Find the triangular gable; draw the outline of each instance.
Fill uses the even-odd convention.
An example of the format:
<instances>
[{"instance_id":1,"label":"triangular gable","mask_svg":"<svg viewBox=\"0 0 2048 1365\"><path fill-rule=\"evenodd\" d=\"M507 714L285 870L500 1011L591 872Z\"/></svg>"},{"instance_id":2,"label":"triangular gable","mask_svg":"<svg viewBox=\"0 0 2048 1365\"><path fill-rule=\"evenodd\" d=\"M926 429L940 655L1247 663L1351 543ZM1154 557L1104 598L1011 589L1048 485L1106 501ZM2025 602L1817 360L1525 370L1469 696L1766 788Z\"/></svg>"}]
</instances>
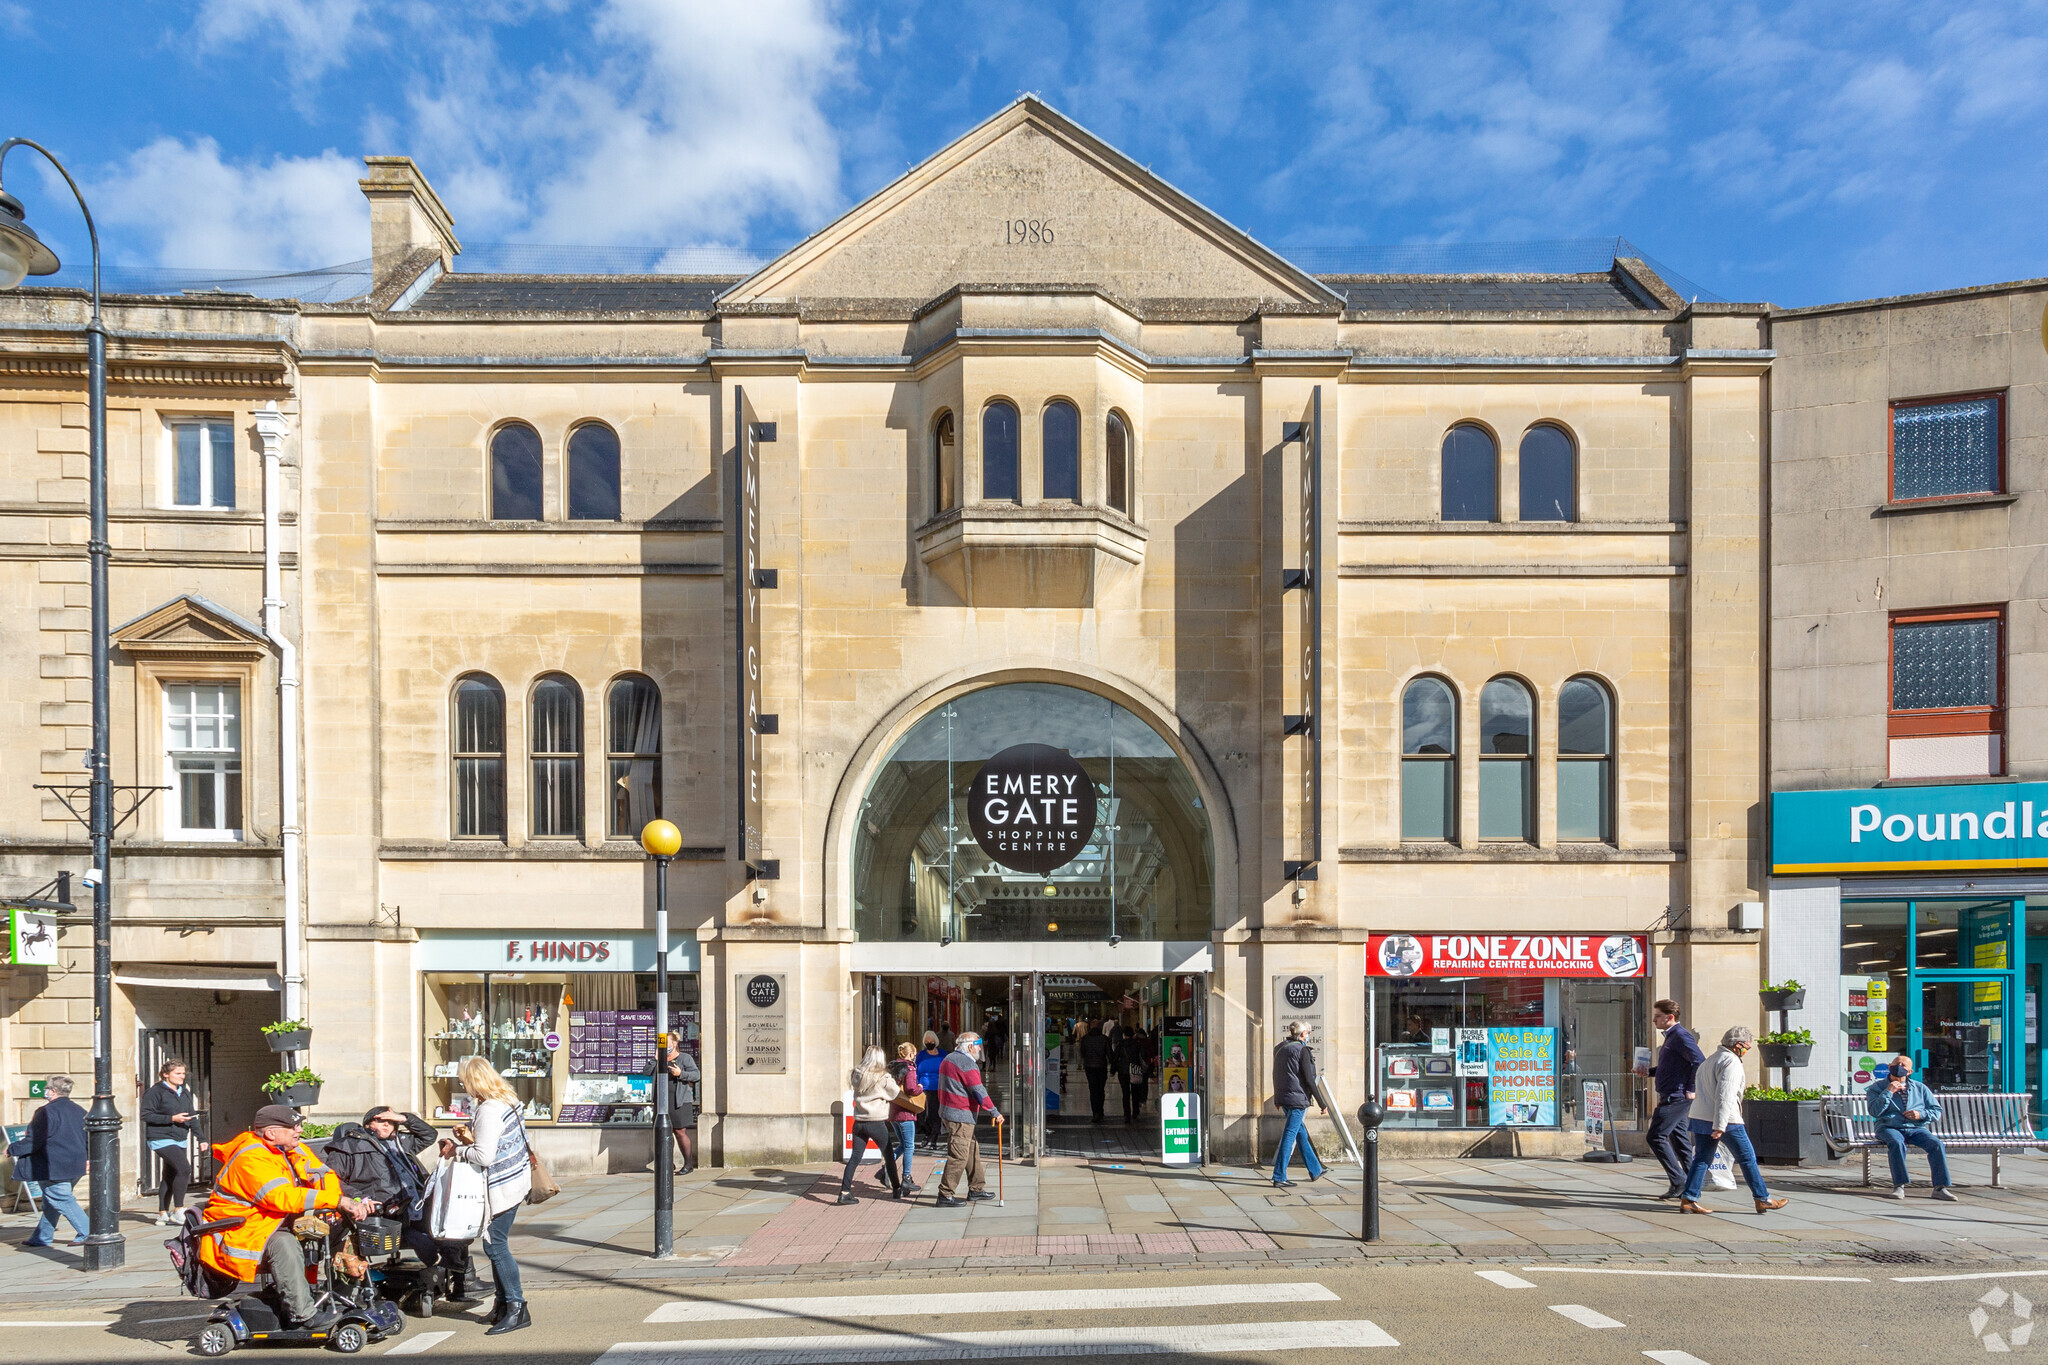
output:
<instances>
[{"instance_id":1,"label":"triangular gable","mask_svg":"<svg viewBox=\"0 0 2048 1365\"><path fill-rule=\"evenodd\" d=\"M872 301L919 305L959 285L1094 287L1121 301L1235 302L1289 310L1338 311L1343 301L1327 287L1041 101L1021 98L828 226L725 291L719 305Z\"/></svg>"},{"instance_id":2,"label":"triangular gable","mask_svg":"<svg viewBox=\"0 0 2048 1365\"><path fill-rule=\"evenodd\" d=\"M244 658L267 653L271 647L260 626L203 597L185 594L111 631L111 644L131 654Z\"/></svg>"}]
</instances>

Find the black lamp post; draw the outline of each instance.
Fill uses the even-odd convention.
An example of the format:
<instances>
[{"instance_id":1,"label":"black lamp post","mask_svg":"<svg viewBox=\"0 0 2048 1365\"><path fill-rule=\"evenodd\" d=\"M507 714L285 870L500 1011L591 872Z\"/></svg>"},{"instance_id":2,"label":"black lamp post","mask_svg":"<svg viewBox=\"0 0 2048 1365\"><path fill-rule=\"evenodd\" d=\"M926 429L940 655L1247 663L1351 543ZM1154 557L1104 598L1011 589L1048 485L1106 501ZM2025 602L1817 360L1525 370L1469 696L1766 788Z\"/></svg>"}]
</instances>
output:
<instances>
[{"instance_id":1,"label":"black lamp post","mask_svg":"<svg viewBox=\"0 0 2048 1365\"><path fill-rule=\"evenodd\" d=\"M0 144L0 169L12 148L26 145L42 155L67 180L85 219L92 250L91 316L86 328L90 427L90 561L92 734L89 827L92 856L94 989L94 1098L86 1120L91 1180L88 1238L82 1252L86 1270L115 1269L125 1263L125 1243L118 1224L121 1178L119 1152L120 1117L112 1096L110 915L112 900L110 853L112 802L109 767L110 719L106 429L106 334L100 308L100 252L95 225L77 184L53 154L35 142L15 137ZM26 224L21 202L0 188L0 288L15 288L27 275L47 276L59 270L59 260Z\"/></svg>"},{"instance_id":2,"label":"black lamp post","mask_svg":"<svg viewBox=\"0 0 2048 1365\"><path fill-rule=\"evenodd\" d=\"M670 1080L667 1067L670 1023L668 966L669 944L666 892L668 864L681 847L681 831L671 822L659 819L647 823L641 834L642 847L654 860L656 868L656 1027L657 1060L653 1080L654 1116L654 1258L663 1260L673 1256L673 1173L671 1168L672 1122Z\"/></svg>"}]
</instances>

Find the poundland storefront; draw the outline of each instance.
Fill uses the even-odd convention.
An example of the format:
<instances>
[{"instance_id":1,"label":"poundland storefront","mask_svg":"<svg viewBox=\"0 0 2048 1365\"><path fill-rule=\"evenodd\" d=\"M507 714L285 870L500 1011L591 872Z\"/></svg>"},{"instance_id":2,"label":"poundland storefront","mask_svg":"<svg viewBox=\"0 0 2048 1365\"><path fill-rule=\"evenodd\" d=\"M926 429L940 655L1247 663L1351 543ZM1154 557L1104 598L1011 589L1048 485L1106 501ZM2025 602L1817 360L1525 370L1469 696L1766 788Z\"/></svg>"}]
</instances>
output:
<instances>
[{"instance_id":1,"label":"poundland storefront","mask_svg":"<svg viewBox=\"0 0 2048 1365\"><path fill-rule=\"evenodd\" d=\"M1837 1090L1867 1086L1892 1052L1909 1052L1926 1081L1940 1090L2031 1091L2039 1112L2043 1058L2039 1022L2042 962L2048 955L2048 783L2008 783L1776 793L1772 799L1772 910L1766 954L1770 982L1798 981L1805 989L1804 1009L1793 1011L1787 1026L1811 1031L1815 1044L1808 1067L1794 1069L1794 1083Z\"/></svg>"}]
</instances>

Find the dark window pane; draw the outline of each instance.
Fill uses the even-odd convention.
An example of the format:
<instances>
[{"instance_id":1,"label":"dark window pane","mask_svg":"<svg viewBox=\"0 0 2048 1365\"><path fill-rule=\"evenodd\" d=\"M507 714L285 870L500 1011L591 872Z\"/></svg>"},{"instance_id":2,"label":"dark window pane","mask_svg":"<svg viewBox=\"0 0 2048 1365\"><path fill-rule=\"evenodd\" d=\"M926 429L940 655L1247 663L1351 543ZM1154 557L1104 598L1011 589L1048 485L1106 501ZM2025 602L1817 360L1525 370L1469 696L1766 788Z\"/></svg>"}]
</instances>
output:
<instances>
[{"instance_id":1,"label":"dark window pane","mask_svg":"<svg viewBox=\"0 0 2048 1365\"><path fill-rule=\"evenodd\" d=\"M174 504L180 506L198 506L200 501L202 427L197 424L182 424L174 427L174 467L173 474Z\"/></svg>"},{"instance_id":2,"label":"dark window pane","mask_svg":"<svg viewBox=\"0 0 2048 1365\"><path fill-rule=\"evenodd\" d=\"M1007 404L997 403L988 406L984 412L983 445L983 482L982 495L985 500L1017 500L1019 495L1018 452L1018 420L1016 410Z\"/></svg>"},{"instance_id":3,"label":"dark window pane","mask_svg":"<svg viewBox=\"0 0 2048 1365\"><path fill-rule=\"evenodd\" d=\"M1131 511L1129 494L1130 472L1129 434L1124 422L1113 414L1107 422L1108 500L1112 509L1129 516Z\"/></svg>"},{"instance_id":4,"label":"dark window pane","mask_svg":"<svg viewBox=\"0 0 2048 1365\"><path fill-rule=\"evenodd\" d=\"M1496 519L1497 451L1492 437L1481 428L1468 424L1454 427L1445 437L1442 447L1441 518L1445 521L1472 521L1489 522Z\"/></svg>"},{"instance_id":5,"label":"dark window pane","mask_svg":"<svg viewBox=\"0 0 2048 1365\"><path fill-rule=\"evenodd\" d=\"M636 837L646 824L660 816L660 759L612 758L610 762L610 814L609 833L615 837Z\"/></svg>"},{"instance_id":6,"label":"dark window pane","mask_svg":"<svg viewBox=\"0 0 2048 1365\"><path fill-rule=\"evenodd\" d=\"M955 461L956 434L953 414L943 413L934 426L932 443L933 463L933 485L937 500L936 511L947 511L958 505L957 468Z\"/></svg>"},{"instance_id":7,"label":"dark window pane","mask_svg":"<svg viewBox=\"0 0 2048 1365\"><path fill-rule=\"evenodd\" d=\"M658 690L650 680L643 678L624 678L614 683L609 693L609 751L614 754L641 755L659 754L661 748L660 698Z\"/></svg>"},{"instance_id":8,"label":"dark window pane","mask_svg":"<svg viewBox=\"0 0 2048 1365\"><path fill-rule=\"evenodd\" d=\"M1080 497L1079 457L1078 453L1079 421L1077 409L1066 403L1053 403L1045 410L1042 421L1043 449L1043 495L1045 499L1078 501Z\"/></svg>"},{"instance_id":9,"label":"dark window pane","mask_svg":"<svg viewBox=\"0 0 2048 1365\"><path fill-rule=\"evenodd\" d=\"M240 829L243 823L242 806L243 802L242 777L239 762L230 761L225 767L223 781L225 796L225 818L222 828L232 831Z\"/></svg>"},{"instance_id":10,"label":"dark window pane","mask_svg":"<svg viewBox=\"0 0 2048 1365\"><path fill-rule=\"evenodd\" d=\"M455 834L459 837L503 837L505 832L503 790L504 760L496 758L463 758L456 761L456 807Z\"/></svg>"},{"instance_id":11,"label":"dark window pane","mask_svg":"<svg viewBox=\"0 0 2048 1365\"><path fill-rule=\"evenodd\" d=\"M1509 679L1494 679L1483 688L1480 701L1481 753L1488 755L1529 755L1532 751L1532 704L1529 692L1522 684Z\"/></svg>"},{"instance_id":12,"label":"dark window pane","mask_svg":"<svg viewBox=\"0 0 2048 1365\"><path fill-rule=\"evenodd\" d=\"M223 422L207 426L211 461L211 506L219 508L233 508L235 504L235 451L232 428Z\"/></svg>"},{"instance_id":13,"label":"dark window pane","mask_svg":"<svg viewBox=\"0 0 2048 1365\"><path fill-rule=\"evenodd\" d=\"M1994 396L1950 402L1902 406L1893 410L1893 497L1902 500L1999 491L1999 398Z\"/></svg>"},{"instance_id":14,"label":"dark window pane","mask_svg":"<svg viewBox=\"0 0 2048 1365\"><path fill-rule=\"evenodd\" d=\"M542 515L542 484L541 445L537 433L524 425L512 425L501 429L492 439L492 518L506 520L540 520Z\"/></svg>"},{"instance_id":15,"label":"dark window pane","mask_svg":"<svg viewBox=\"0 0 2048 1365\"><path fill-rule=\"evenodd\" d=\"M1519 453L1520 520L1526 521L1568 522L1575 519L1575 460L1572 441L1559 427L1540 425L1530 429L1523 438Z\"/></svg>"},{"instance_id":16,"label":"dark window pane","mask_svg":"<svg viewBox=\"0 0 2048 1365\"><path fill-rule=\"evenodd\" d=\"M1892 708L1897 711L1998 705L1998 621L1990 618L1893 625Z\"/></svg>"},{"instance_id":17,"label":"dark window pane","mask_svg":"<svg viewBox=\"0 0 2048 1365\"><path fill-rule=\"evenodd\" d=\"M621 515L619 440L611 429L600 424L587 424L576 429L569 438L569 518L573 520L619 520Z\"/></svg>"},{"instance_id":18,"label":"dark window pane","mask_svg":"<svg viewBox=\"0 0 2048 1365\"><path fill-rule=\"evenodd\" d=\"M580 762L574 758L536 758L532 764L532 833L534 837L574 838L580 835Z\"/></svg>"},{"instance_id":19,"label":"dark window pane","mask_svg":"<svg viewBox=\"0 0 2048 1365\"><path fill-rule=\"evenodd\" d=\"M581 696L573 684L559 677L543 679L534 689L532 700L532 724L531 747L535 754L575 754L581 751Z\"/></svg>"},{"instance_id":20,"label":"dark window pane","mask_svg":"<svg viewBox=\"0 0 2048 1365\"><path fill-rule=\"evenodd\" d=\"M491 682L472 678L459 683L456 695L456 753L489 754L502 753L504 745L503 732L504 707L502 692Z\"/></svg>"},{"instance_id":21,"label":"dark window pane","mask_svg":"<svg viewBox=\"0 0 2048 1365\"><path fill-rule=\"evenodd\" d=\"M1610 728L1606 691L1599 685L1587 679L1572 679L1563 686L1559 698L1559 752L1563 754L1586 755L1607 755L1610 751Z\"/></svg>"},{"instance_id":22,"label":"dark window pane","mask_svg":"<svg viewBox=\"0 0 2048 1365\"><path fill-rule=\"evenodd\" d=\"M1403 697L1403 753L1413 755L1447 755L1455 753L1455 699L1448 686L1435 678L1421 678L1410 683Z\"/></svg>"}]
</instances>

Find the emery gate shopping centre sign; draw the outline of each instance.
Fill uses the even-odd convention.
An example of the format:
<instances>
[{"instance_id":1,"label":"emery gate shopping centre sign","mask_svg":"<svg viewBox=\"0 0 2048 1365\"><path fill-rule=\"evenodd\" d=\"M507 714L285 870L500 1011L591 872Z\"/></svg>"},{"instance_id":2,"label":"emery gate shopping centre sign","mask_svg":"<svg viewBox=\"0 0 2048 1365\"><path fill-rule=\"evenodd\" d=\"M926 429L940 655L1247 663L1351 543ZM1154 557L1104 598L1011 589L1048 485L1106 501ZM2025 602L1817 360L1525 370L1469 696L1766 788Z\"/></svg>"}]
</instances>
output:
<instances>
[{"instance_id":1,"label":"emery gate shopping centre sign","mask_svg":"<svg viewBox=\"0 0 2048 1365\"><path fill-rule=\"evenodd\" d=\"M977 844L994 861L1010 870L1043 876L1073 860L1086 847L1096 828L1097 792L1093 782L1070 752L1041 744L1029 743L1008 747L986 761L970 787L969 824Z\"/></svg>"},{"instance_id":2,"label":"emery gate shopping centre sign","mask_svg":"<svg viewBox=\"0 0 2048 1365\"><path fill-rule=\"evenodd\" d=\"M1779 875L1880 871L2048 868L2048 782L1785 792L1772 795L1772 871Z\"/></svg>"}]
</instances>

